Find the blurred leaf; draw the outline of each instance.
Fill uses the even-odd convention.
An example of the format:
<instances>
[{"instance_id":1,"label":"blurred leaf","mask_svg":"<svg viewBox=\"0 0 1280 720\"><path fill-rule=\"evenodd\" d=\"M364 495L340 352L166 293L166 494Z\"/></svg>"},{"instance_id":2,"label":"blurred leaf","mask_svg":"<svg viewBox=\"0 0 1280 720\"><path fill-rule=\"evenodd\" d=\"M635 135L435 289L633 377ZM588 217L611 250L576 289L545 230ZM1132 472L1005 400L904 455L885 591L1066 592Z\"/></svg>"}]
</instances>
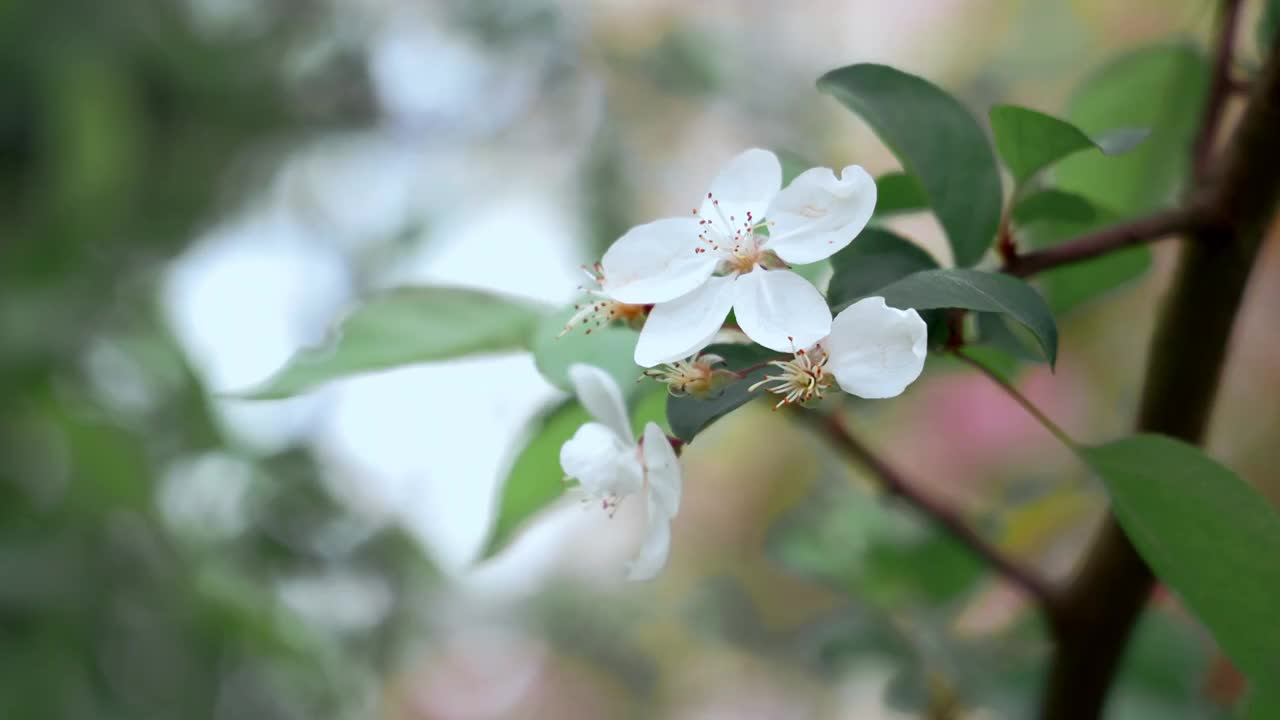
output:
<instances>
[{"instance_id":1,"label":"blurred leaf","mask_svg":"<svg viewBox=\"0 0 1280 720\"><path fill-rule=\"evenodd\" d=\"M831 259L833 274L827 289L827 299L833 310L838 311L855 301L871 294L888 285L917 271L937 268L938 264L930 254L918 245L887 230L871 227L863 230L851 244L834 255Z\"/></svg>"},{"instance_id":2,"label":"blurred leaf","mask_svg":"<svg viewBox=\"0 0 1280 720\"><path fill-rule=\"evenodd\" d=\"M965 269L938 269L918 272L877 291L891 307L924 309L941 308L956 308L1004 314L1018 321L1034 335L1051 367L1056 360L1058 333L1052 312L1041 296L1027 284L1008 275Z\"/></svg>"},{"instance_id":3,"label":"blurred leaf","mask_svg":"<svg viewBox=\"0 0 1280 720\"><path fill-rule=\"evenodd\" d=\"M1016 184L1020 186L1041 170L1068 156L1087 149L1096 148L1106 155L1118 155L1135 147L1150 134L1146 129L1126 129L1116 130L1094 139L1070 123L1037 111L1013 105L998 105L991 108L989 114L997 151L1015 178Z\"/></svg>"},{"instance_id":4,"label":"blurred leaf","mask_svg":"<svg viewBox=\"0 0 1280 720\"><path fill-rule=\"evenodd\" d=\"M1111 158L1091 153L1065 159L1054 171L1060 188L1080 193L1101 206L1127 217L1162 205L1182 186L1188 167L1189 150L1198 124L1209 72L1201 51L1186 44L1145 47L1111 61L1086 79L1069 104L1068 118L1087 134L1118 127L1151 127L1149 139L1125 157Z\"/></svg>"},{"instance_id":5,"label":"blurred leaf","mask_svg":"<svg viewBox=\"0 0 1280 720\"><path fill-rule=\"evenodd\" d=\"M531 333L546 311L533 302L510 298L480 290L440 287L403 287L372 296L342 318L324 346L302 350L262 385L244 394L249 399L273 399L294 396L329 381L362 373L463 356L528 348Z\"/></svg>"},{"instance_id":6,"label":"blurred leaf","mask_svg":"<svg viewBox=\"0 0 1280 720\"><path fill-rule=\"evenodd\" d=\"M957 266L973 265L981 259L995 238L1004 200L998 168L984 132L967 109L954 98L927 81L884 65L858 64L831 71L820 78L817 85L864 119L899 159L908 174L918 178L950 242Z\"/></svg>"},{"instance_id":7,"label":"blurred leaf","mask_svg":"<svg viewBox=\"0 0 1280 720\"><path fill-rule=\"evenodd\" d=\"M534 328L530 343L537 369L552 384L567 392L574 391L568 376L568 367L576 362L598 366L610 374L628 394L635 389L641 370L634 362L633 355L639 334L634 330L618 325L599 327L575 327L565 334L561 335L566 323L576 311L573 306L562 312L549 314L540 320Z\"/></svg>"},{"instance_id":8,"label":"blurred leaf","mask_svg":"<svg viewBox=\"0 0 1280 720\"><path fill-rule=\"evenodd\" d=\"M775 151L782 168L782 187L789 185L798 175L807 170L813 168L816 164L806 157L789 150L784 149Z\"/></svg>"},{"instance_id":9,"label":"blurred leaf","mask_svg":"<svg viewBox=\"0 0 1280 720\"><path fill-rule=\"evenodd\" d=\"M893 172L882 175L876 179L877 197L874 213L878 216L927 210L929 206L929 200L924 188L915 177L901 172Z\"/></svg>"},{"instance_id":10,"label":"blurred leaf","mask_svg":"<svg viewBox=\"0 0 1280 720\"><path fill-rule=\"evenodd\" d=\"M559 461L560 448L580 427L591 419L585 410L575 401L567 401L536 422L533 435L516 458L501 487L496 519L482 554L483 559L491 557L508 544L522 524L537 512L559 498L567 488Z\"/></svg>"},{"instance_id":11,"label":"blurred leaf","mask_svg":"<svg viewBox=\"0 0 1280 720\"><path fill-rule=\"evenodd\" d=\"M1256 39L1260 54L1265 56L1280 38L1280 0L1266 0L1256 28ZM1276 717L1280 717L1279 710Z\"/></svg>"},{"instance_id":12,"label":"blurred leaf","mask_svg":"<svg viewBox=\"0 0 1280 720\"><path fill-rule=\"evenodd\" d=\"M1056 314L1063 314L1114 289L1143 276L1149 268L1152 260L1151 250L1144 244L1083 262L1052 269L1038 275L1035 282L1044 290L1047 300ZM1077 194L1058 190L1044 190L1027 197L1014 208L1013 217L1019 228L1019 238L1032 249L1046 248L1096 229L1114 221L1116 217L1111 211L1097 206L1087 198Z\"/></svg>"},{"instance_id":13,"label":"blurred leaf","mask_svg":"<svg viewBox=\"0 0 1280 720\"><path fill-rule=\"evenodd\" d=\"M1273 686L1261 686L1253 689L1245 706L1245 712L1243 716L1246 720L1273 720L1280 717L1280 688Z\"/></svg>"},{"instance_id":14,"label":"blurred leaf","mask_svg":"<svg viewBox=\"0 0 1280 720\"><path fill-rule=\"evenodd\" d=\"M1138 717L1137 713L1119 712L1118 708L1140 705L1152 708L1151 720L1197 719L1206 717L1208 703L1198 683L1188 680L1204 677L1209 661L1208 645L1196 623L1186 615L1175 615L1162 607L1154 607L1140 617L1117 674L1114 701L1118 717Z\"/></svg>"},{"instance_id":15,"label":"blurred leaf","mask_svg":"<svg viewBox=\"0 0 1280 720\"><path fill-rule=\"evenodd\" d=\"M592 419L577 402L571 400L563 403L542 417L535 420L531 437L517 456L500 487L497 514L482 553L481 558L491 557L507 546L528 520L560 497L568 487L559 460L560 447L584 424ZM649 422L656 422L667 431L663 414L665 409L664 394L653 389L642 396L632 411L633 428L639 429Z\"/></svg>"},{"instance_id":16,"label":"blurred leaf","mask_svg":"<svg viewBox=\"0 0 1280 720\"><path fill-rule=\"evenodd\" d=\"M1164 436L1140 435L1080 451L1088 464L1097 472L1111 495L1115 512L1127 534L1161 580L1169 585L1205 624L1235 663L1255 682L1269 687L1280 674L1280 632L1274 632L1275 601L1280 595L1280 516L1257 491L1195 447Z\"/></svg>"},{"instance_id":17,"label":"blurred leaf","mask_svg":"<svg viewBox=\"0 0 1280 720\"><path fill-rule=\"evenodd\" d=\"M953 600L968 590L985 570L968 550L917 516L900 513L884 504L880 498L842 485L821 490L770 528L766 537L766 553L787 570L866 600L881 608L897 610L912 604L937 605Z\"/></svg>"},{"instance_id":18,"label":"blurred leaf","mask_svg":"<svg viewBox=\"0 0 1280 720\"><path fill-rule=\"evenodd\" d=\"M743 378L728 385L711 398L703 399L692 396L668 397L666 412L673 436L690 443L702 431L720 418L766 392L762 388L753 392L748 389L776 368L765 366L749 371ZM726 360L725 368L738 371L780 357L779 353L754 345L725 345L712 345L703 352L720 355Z\"/></svg>"},{"instance_id":19,"label":"blurred leaf","mask_svg":"<svg viewBox=\"0 0 1280 720\"><path fill-rule=\"evenodd\" d=\"M1016 226L1026 226L1041 222L1049 222L1083 224L1093 223L1107 213L1093 204L1089 199L1077 194L1055 189L1046 189L1027 196L1015 205L1011 214Z\"/></svg>"},{"instance_id":20,"label":"blurred leaf","mask_svg":"<svg viewBox=\"0 0 1280 720\"><path fill-rule=\"evenodd\" d=\"M980 707L1003 719L1032 717L1033 700L1039 685L1044 653L1043 631L1036 622L1021 622L1008 629L979 638L959 637L953 629L954 622L949 612L925 609L900 619L900 630L910 646L910 655L886 688L886 701L895 707L928 718L969 717L969 711Z\"/></svg>"}]
</instances>

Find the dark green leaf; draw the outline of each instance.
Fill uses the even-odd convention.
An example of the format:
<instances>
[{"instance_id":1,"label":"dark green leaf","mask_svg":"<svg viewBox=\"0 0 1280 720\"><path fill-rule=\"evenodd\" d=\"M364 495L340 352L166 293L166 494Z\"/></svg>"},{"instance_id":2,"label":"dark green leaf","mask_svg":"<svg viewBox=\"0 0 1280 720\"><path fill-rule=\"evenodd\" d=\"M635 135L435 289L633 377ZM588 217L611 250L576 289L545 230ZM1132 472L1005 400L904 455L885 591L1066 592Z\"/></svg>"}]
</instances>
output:
<instances>
[{"instance_id":1,"label":"dark green leaf","mask_svg":"<svg viewBox=\"0 0 1280 720\"><path fill-rule=\"evenodd\" d=\"M405 287L372 296L342 318L323 347L305 349L295 354L285 366L257 388L245 394L257 400L294 396L328 381L377 370L477 354L527 349L532 330L546 312L540 305L479 290L438 287Z\"/></svg>"},{"instance_id":2,"label":"dark green leaf","mask_svg":"<svg viewBox=\"0 0 1280 720\"><path fill-rule=\"evenodd\" d=\"M937 268L938 264L930 254L918 245L887 230L867 227L851 244L831 257L833 272L827 291L828 303L837 311L895 281L921 270Z\"/></svg>"},{"instance_id":3,"label":"dark green leaf","mask_svg":"<svg viewBox=\"0 0 1280 720\"><path fill-rule=\"evenodd\" d=\"M993 242L1001 216L1003 197L998 168L985 135L971 113L955 99L926 80L881 64L857 64L831 71L818 80L818 86L863 118L899 159L908 174L918 178L950 242L956 264L964 266L977 264Z\"/></svg>"},{"instance_id":4,"label":"dark green leaf","mask_svg":"<svg viewBox=\"0 0 1280 720\"><path fill-rule=\"evenodd\" d=\"M1040 274L1036 279L1055 314L1063 314L1118 287L1122 286L1145 274L1151 263L1151 250L1145 246L1138 246L1087 261L1057 268ZM1052 246L1113 222L1116 216L1109 211L1098 207L1085 197L1059 190L1046 190L1027 197L1014 208L1013 217L1019 228L1018 237L1028 248L1037 249Z\"/></svg>"},{"instance_id":5,"label":"dark green leaf","mask_svg":"<svg viewBox=\"0 0 1280 720\"><path fill-rule=\"evenodd\" d=\"M1280 594L1280 517L1261 494L1194 446L1163 436L1141 435L1082 450L1082 455L1103 481L1112 499L1114 511L1130 539L1163 582L1171 586L1205 625L1240 669L1255 682L1270 688L1280 676L1280 632L1274 631L1276 599Z\"/></svg>"},{"instance_id":6,"label":"dark green leaf","mask_svg":"<svg viewBox=\"0 0 1280 720\"><path fill-rule=\"evenodd\" d=\"M572 307L559 313L547 315L534 329L530 344L538 371L550 382L566 392L573 392L568 376L568 367L574 363L586 363L605 369L626 392L634 389L641 370L634 362L633 356L638 334L635 330L619 325L599 327L575 327L561 336L565 324L577 310Z\"/></svg>"},{"instance_id":7,"label":"dark green leaf","mask_svg":"<svg viewBox=\"0 0 1280 720\"><path fill-rule=\"evenodd\" d=\"M1060 187L1082 194L1101 206L1127 217L1163 205L1182 184L1186 174L1189 150L1200 116L1200 110L1208 78L1208 65L1198 49L1183 45L1146 47L1112 61L1088 77L1069 104L1068 119L1088 134L1118 127L1151 127L1151 136L1139 147L1124 157L1109 158L1093 153L1080 154L1062 161L1054 171Z\"/></svg>"},{"instance_id":8,"label":"dark green leaf","mask_svg":"<svg viewBox=\"0 0 1280 720\"><path fill-rule=\"evenodd\" d=\"M989 116L997 150L1018 185L1022 185L1039 171L1068 156L1083 150L1096 148L1106 154L1119 154L1131 149L1148 135L1146 130L1127 129L1111 133L1104 140L1096 141L1070 123L1037 111L1013 105L998 105L991 108Z\"/></svg>"},{"instance_id":9,"label":"dark green leaf","mask_svg":"<svg viewBox=\"0 0 1280 720\"><path fill-rule=\"evenodd\" d=\"M922 184L914 177L900 171L882 175L876 179L877 195L875 214L881 216L899 213L906 213L927 210L929 206L929 201Z\"/></svg>"},{"instance_id":10,"label":"dark green leaf","mask_svg":"<svg viewBox=\"0 0 1280 720\"><path fill-rule=\"evenodd\" d=\"M1008 316L1025 326L1035 337L1051 366L1056 360L1058 336L1056 324L1050 308L1036 291L1025 283L1011 276L968 269L938 269L918 272L894 283L875 293L885 297L886 303L892 307L924 309L943 308L959 308L984 312L997 312Z\"/></svg>"},{"instance_id":11,"label":"dark green leaf","mask_svg":"<svg viewBox=\"0 0 1280 720\"><path fill-rule=\"evenodd\" d=\"M764 393L763 388L751 393L750 386L764 378L773 368L766 366L749 371L741 380L732 382L711 398L705 399L690 396L668 397L666 412L673 436L690 443L700 432L720 418ZM756 346L726 344L709 346L704 352L719 355L724 358L728 369L739 370L765 362L781 354Z\"/></svg>"},{"instance_id":12,"label":"dark green leaf","mask_svg":"<svg viewBox=\"0 0 1280 720\"><path fill-rule=\"evenodd\" d=\"M1042 356L1031 348L1026 341L1011 328L1003 315L996 313L982 312L975 315L979 338L979 342L1002 351L1017 360L1028 362L1039 362L1043 360Z\"/></svg>"},{"instance_id":13,"label":"dark green leaf","mask_svg":"<svg viewBox=\"0 0 1280 720\"><path fill-rule=\"evenodd\" d=\"M482 554L484 558L491 557L507 545L530 518L557 500L567 488L559 459L560 448L591 417L575 400L565 402L534 422L534 429L529 440L515 459L501 487L497 515ZM638 431L648 422L657 422L665 428L663 394L651 390L640 398L632 413L633 428Z\"/></svg>"}]
</instances>

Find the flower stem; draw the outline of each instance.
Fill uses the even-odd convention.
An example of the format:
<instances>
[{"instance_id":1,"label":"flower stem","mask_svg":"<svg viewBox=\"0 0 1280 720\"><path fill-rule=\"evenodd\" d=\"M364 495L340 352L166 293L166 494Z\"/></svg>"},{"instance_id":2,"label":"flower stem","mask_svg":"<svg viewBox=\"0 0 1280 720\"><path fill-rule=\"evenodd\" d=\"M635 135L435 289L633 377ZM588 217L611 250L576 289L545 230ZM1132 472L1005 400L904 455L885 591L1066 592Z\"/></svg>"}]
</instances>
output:
<instances>
[{"instance_id":1,"label":"flower stem","mask_svg":"<svg viewBox=\"0 0 1280 720\"><path fill-rule=\"evenodd\" d=\"M1079 444L1073 439L1058 425L1011 384L978 360L967 354L962 349L955 349L954 354L963 361L975 367L1003 389L1057 439L1070 450L1074 452L1079 451Z\"/></svg>"},{"instance_id":2,"label":"flower stem","mask_svg":"<svg viewBox=\"0 0 1280 720\"><path fill-rule=\"evenodd\" d=\"M965 521L959 513L926 494L913 482L873 451L851 432L839 413L825 414L800 411L799 416L818 425L833 446L877 476L885 492L900 499L917 510L954 539L967 547L991 568L1036 601L1040 609L1052 624L1057 613L1058 597L1057 589L1033 571L1007 555L999 548L985 539Z\"/></svg>"}]
</instances>

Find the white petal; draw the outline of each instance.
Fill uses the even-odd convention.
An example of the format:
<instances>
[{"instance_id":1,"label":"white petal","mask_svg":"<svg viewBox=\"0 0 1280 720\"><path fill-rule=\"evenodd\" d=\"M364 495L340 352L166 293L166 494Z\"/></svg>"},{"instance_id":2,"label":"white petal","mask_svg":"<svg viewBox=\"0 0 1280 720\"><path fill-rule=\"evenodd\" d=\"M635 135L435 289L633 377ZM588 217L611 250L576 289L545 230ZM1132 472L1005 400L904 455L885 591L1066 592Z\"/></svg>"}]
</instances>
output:
<instances>
[{"instance_id":1,"label":"white petal","mask_svg":"<svg viewBox=\"0 0 1280 720\"><path fill-rule=\"evenodd\" d=\"M882 297L867 297L851 305L835 317L830 338L824 343L829 354L828 368L844 391L865 398L885 398L897 396L922 373L926 355L927 326L914 309L902 310L888 307Z\"/></svg>"},{"instance_id":2,"label":"white petal","mask_svg":"<svg viewBox=\"0 0 1280 720\"><path fill-rule=\"evenodd\" d=\"M629 563L627 579L633 581L642 581L651 579L657 576L665 566L669 552L671 538L670 517L664 513L660 505L651 497L646 505L647 511L647 524L645 536L637 556Z\"/></svg>"},{"instance_id":3,"label":"white petal","mask_svg":"<svg viewBox=\"0 0 1280 720\"><path fill-rule=\"evenodd\" d=\"M577 480L588 495L597 498L613 495L621 497L639 492L643 487L643 471L634 447L629 447L622 443L613 430L600 423L587 423L580 427L572 438L563 444L560 451L560 464L566 475Z\"/></svg>"},{"instance_id":4,"label":"white petal","mask_svg":"<svg viewBox=\"0 0 1280 720\"><path fill-rule=\"evenodd\" d=\"M770 237L766 246L788 263L805 264L825 259L848 245L863 229L873 213L877 196L875 181L859 165L845 167L839 180L829 168L813 168L796 177L774 200L768 210Z\"/></svg>"},{"instance_id":5,"label":"white petal","mask_svg":"<svg viewBox=\"0 0 1280 720\"><path fill-rule=\"evenodd\" d=\"M640 366L649 367L686 358L706 346L720 329L733 304L733 289L735 278L728 276L710 278L703 286L684 296L672 301L658 304L651 311L641 332L634 354L634 360Z\"/></svg>"},{"instance_id":6,"label":"white petal","mask_svg":"<svg viewBox=\"0 0 1280 720\"><path fill-rule=\"evenodd\" d=\"M644 433L643 453L646 479L649 494L666 515L674 517L678 511L682 488L682 476L678 458L666 435L656 423L650 422L645 426Z\"/></svg>"},{"instance_id":7,"label":"white petal","mask_svg":"<svg viewBox=\"0 0 1280 720\"><path fill-rule=\"evenodd\" d=\"M601 263L603 273L602 290L618 302L641 304L662 302L679 297L700 286L714 271L718 259L713 252L700 252L705 246L698 238L700 231L697 218L668 218L634 227L616 241L604 254Z\"/></svg>"},{"instance_id":8,"label":"white petal","mask_svg":"<svg viewBox=\"0 0 1280 720\"><path fill-rule=\"evenodd\" d=\"M591 416L618 434L620 440L627 445L635 445L635 440L622 392L615 380L606 372L598 367L581 363L576 363L570 366L568 373L579 401Z\"/></svg>"},{"instance_id":9,"label":"white petal","mask_svg":"<svg viewBox=\"0 0 1280 720\"><path fill-rule=\"evenodd\" d=\"M780 162L772 152L760 149L749 149L733 158L720 172L711 184L709 191L711 198L704 197L699 213L702 218L710 220L730 235L743 228L749 212L754 222L763 220L770 203L780 190L782 174Z\"/></svg>"},{"instance_id":10,"label":"white petal","mask_svg":"<svg viewBox=\"0 0 1280 720\"><path fill-rule=\"evenodd\" d=\"M830 311L823 297L814 286L796 273L785 270L765 270L758 268L748 274L739 276L734 285L734 310L741 329L753 341L771 349L784 352L806 349L830 333L832 321Z\"/></svg>"}]
</instances>

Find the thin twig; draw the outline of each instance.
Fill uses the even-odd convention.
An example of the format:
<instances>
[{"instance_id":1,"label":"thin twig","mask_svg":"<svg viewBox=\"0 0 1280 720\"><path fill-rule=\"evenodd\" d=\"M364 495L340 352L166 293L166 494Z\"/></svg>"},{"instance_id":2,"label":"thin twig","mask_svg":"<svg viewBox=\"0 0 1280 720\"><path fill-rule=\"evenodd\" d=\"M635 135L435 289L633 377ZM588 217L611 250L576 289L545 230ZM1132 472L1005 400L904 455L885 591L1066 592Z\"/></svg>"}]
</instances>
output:
<instances>
[{"instance_id":1,"label":"thin twig","mask_svg":"<svg viewBox=\"0 0 1280 720\"><path fill-rule=\"evenodd\" d=\"M1008 556L977 533L958 513L926 495L904 476L871 450L850 432L846 424L837 413L821 417L819 425L833 445L877 476L887 494L899 498L919 511L1012 583L1033 598L1051 619L1058 605L1056 590L1034 572ZM805 417L814 417L817 413L805 413Z\"/></svg>"},{"instance_id":2,"label":"thin twig","mask_svg":"<svg viewBox=\"0 0 1280 720\"><path fill-rule=\"evenodd\" d=\"M1193 203L1183 207L1161 211L1145 217L1107 227L1052 247L1019 255L1001 269L1005 272L1021 278L1065 265L1092 259L1112 252L1195 230L1207 221L1207 213L1199 204Z\"/></svg>"},{"instance_id":3,"label":"thin twig","mask_svg":"<svg viewBox=\"0 0 1280 720\"><path fill-rule=\"evenodd\" d=\"M1232 80L1231 76L1234 59L1234 50L1239 16L1242 4L1241 0L1224 0L1222 4L1221 24L1217 38L1211 78L1200 126L1193 147L1193 166L1195 178L1202 180L1206 177L1212 164L1214 145L1218 135L1226 101L1232 90Z\"/></svg>"},{"instance_id":4,"label":"thin twig","mask_svg":"<svg viewBox=\"0 0 1280 720\"><path fill-rule=\"evenodd\" d=\"M1051 434L1070 450L1074 451L1080 446L1066 432L1011 384L985 365L960 349L955 349L954 353L958 358L977 369L998 385L1041 424Z\"/></svg>"}]
</instances>

